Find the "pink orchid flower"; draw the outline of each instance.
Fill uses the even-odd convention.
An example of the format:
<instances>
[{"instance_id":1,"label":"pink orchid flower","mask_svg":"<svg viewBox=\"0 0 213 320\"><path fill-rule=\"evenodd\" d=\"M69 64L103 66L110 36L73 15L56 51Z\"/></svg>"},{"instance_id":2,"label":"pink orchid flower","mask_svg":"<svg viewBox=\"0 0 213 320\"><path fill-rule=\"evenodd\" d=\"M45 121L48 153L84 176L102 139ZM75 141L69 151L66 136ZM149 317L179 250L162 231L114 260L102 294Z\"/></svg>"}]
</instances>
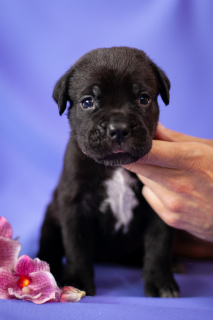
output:
<instances>
[{"instance_id":1,"label":"pink orchid flower","mask_svg":"<svg viewBox=\"0 0 213 320\"><path fill-rule=\"evenodd\" d=\"M11 269L13 269L14 265L18 258L19 253L21 248L21 244L16 240L12 240L13 231L11 226L7 220L3 217L0 217L0 267L5 267Z\"/></svg>"},{"instance_id":2,"label":"pink orchid flower","mask_svg":"<svg viewBox=\"0 0 213 320\"><path fill-rule=\"evenodd\" d=\"M25 255L20 257L17 261L14 268L14 274L9 270L5 268L1 268L0 275L0 283L2 294L6 298L16 298L24 300L32 301L36 304L40 304L44 303L48 301L60 301L60 297L62 292L58 287L54 278L49 269L49 265L45 262L37 258L33 259Z\"/></svg>"},{"instance_id":3,"label":"pink orchid flower","mask_svg":"<svg viewBox=\"0 0 213 320\"><path fill-rule=\"evenodd\" d=\"M36 304L42 304L48 301L55 302L61 301L62 302L75 302L80 300L86 293L73 287L65 287L61 290L58 286L53 276L50 272L49 264L37 258L32 259L26 255L24 255L19 258L18 257L21 247L20 243L16 240L12 240L12 228L8 221L4 217L0 217L0 299L11 299L15 298L30 301Z\"/></svg>"}]
</instances>

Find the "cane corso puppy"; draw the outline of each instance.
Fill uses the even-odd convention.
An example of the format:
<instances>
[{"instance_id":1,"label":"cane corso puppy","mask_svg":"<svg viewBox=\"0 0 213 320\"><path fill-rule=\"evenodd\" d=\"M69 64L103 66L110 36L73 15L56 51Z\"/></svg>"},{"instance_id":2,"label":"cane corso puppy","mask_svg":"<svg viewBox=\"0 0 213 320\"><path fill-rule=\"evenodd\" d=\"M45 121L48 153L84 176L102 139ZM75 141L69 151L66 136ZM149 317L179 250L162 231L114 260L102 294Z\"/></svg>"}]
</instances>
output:
<instances>
[{"instance_id":1,"label":"cane corso puppy","mask_svg":"<svg viewBox=\"0 0 213 320\"><path fill-rule=\"evenodd\" d=\"M48 207L41 234L39 257L49 263L52 272L57 279L61 279L61 284L75 286L80 289L84 289L88 295L95 295L94 273L93 266L94 261L113 263L134 262L139 261L143 267L143 273L146 296L177 297L179 291L171 270L171 254L173 239L173 230L162 221L150 207L141 194L142 184L136 175L125 170L122 166L138 160L150 151L159 117L159 109L157 98L159 93L166 106L169 102L169 95L170 83L165 73L150 60L143 51L127 47L113 47L94 50L86 54L75 63L57 82L53 94L53 99L57 102L60 116L66 109L71 129L71 133L65 154L63 170L51 202ZM65 265L61 264L65 256Z\"/></svg>"}]
</instances>

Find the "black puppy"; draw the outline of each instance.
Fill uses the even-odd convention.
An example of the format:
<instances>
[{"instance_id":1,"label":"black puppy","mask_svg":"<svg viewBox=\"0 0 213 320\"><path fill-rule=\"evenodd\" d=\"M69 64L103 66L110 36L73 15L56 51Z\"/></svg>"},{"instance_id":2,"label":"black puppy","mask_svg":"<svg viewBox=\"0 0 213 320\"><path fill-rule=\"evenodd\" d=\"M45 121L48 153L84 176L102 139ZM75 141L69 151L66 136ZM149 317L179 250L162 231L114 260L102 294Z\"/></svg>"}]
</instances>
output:
<instances>
[{"instance_id":1,"label":"black puppy","mask_svg":"<svg viewBox=\"0 0 213 320\"><path fill-rule=\"evenodd\" d=\"M57 83L52 96L58 104L60 116L64 112L68 103L68 117L72 130L66 151L63 169L59 183L54 193L54 197L47 210L45 220L42 228L39 257L49 263L52 272L58 280L62 274L62 283L66 285L72 285L85 290L88 295L95 295L93 261L113 262L134 261L136 257L143 262L143 272L146 296L177 297L179 291L171 270L171 254L173 234L173 230L162 221L149 206L141 194L142 184L135 175L120 166L136 161L150 151L159 116L157 97L159 93L165 104L169 104L169 93L170 83L164 72L151 61L143 51L126 47L114 47L110 48L93 50L85 55L74 64ZM62 259L65 255L66 262L62 271Z\"/></svg>"}]
</instances>

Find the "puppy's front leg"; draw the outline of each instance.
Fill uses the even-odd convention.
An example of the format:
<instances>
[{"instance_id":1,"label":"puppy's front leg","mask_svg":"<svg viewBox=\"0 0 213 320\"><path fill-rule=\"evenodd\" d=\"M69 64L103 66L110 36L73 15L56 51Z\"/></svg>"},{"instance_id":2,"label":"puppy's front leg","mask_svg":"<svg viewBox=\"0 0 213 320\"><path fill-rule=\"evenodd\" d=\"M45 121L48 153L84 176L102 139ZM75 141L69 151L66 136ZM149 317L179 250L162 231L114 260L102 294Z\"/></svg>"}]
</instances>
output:
<instances>
[{"instance_id":1,"label":"puppy's front leg","mask_svg":"<svg viewBox=\"0 0 213 320\"><path fill-rule=\"evenodd\" d=\"M62 281L62 285L71 285L78 288L78 289L85 290L87 295L95 295L94 274L93 265L94 243L94 229L92 217L87 213L83 213L82 206L78 203L73 203L68 207L64 208L62 214L63 215L62 222L62 235L65 253L66 261Z\"/></svg>"},{"instance_id":2,"label":"puppy's front leg","mask_svg":"<svg viewBox=\"0 0 213 320\"><path fill-rule=\"evenodd\" d=\"M145 236L145 251L143 273L144 278L145 282L145 295L152 297L179 297L179 289L174 279L171 266L171 259L173 240L173 229L168 226L156 215L149 225L147 232Z\"/></svg>"}]
</instances>

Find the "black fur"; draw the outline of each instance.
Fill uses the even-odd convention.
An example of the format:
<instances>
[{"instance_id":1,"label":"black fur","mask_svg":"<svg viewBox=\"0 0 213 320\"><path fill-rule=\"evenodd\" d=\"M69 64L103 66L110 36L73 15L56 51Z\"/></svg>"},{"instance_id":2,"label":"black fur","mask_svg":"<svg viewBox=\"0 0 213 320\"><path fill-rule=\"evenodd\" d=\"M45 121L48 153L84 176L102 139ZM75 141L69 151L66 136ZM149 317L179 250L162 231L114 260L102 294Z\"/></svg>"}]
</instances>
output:
<instances>
[{"instance_id":1,"label":"black fur","mask_svg":"<svg viewBox=\"0 0 213 320\"><path fill-rule=\"evenodd\" d=\"M147 296L178 297L178 287L173 278L171 267L171 254L173 238L173 230L161 221L146 202L141 193L142 184L134 174L124 171L120 166L137 160L150 151L159 116L159 109L156 97L160 94L166 106L169 102L169 95L170 83L165 73L152 62L143 51L125 47L113 47L113 48L93 50L85 55L74 64L56 84L53 94L53 98L58 104L60 116L64 112L69 101L68 117L72 130L66 151L63 170L52 200L47 210L41 234L39 257L49 263L53 274L62 284L75 286L86 291L90 296L95 294L94 274L93 265L94 261L111 262L127 262L134 263L137 259L143 266L143 274L145 282L145 292ZM113 178L118 173L125 176L135 195L136 204L132 210L132 217L126 226L117 220L116 213L112 203L103 202L108 196L107 192L118 192L112 188L108 190L106 182ZM65 255L66 262L62 267L62 259ZM130 200L123 198L127 205Z\"/></svg>"}]
</instances>

